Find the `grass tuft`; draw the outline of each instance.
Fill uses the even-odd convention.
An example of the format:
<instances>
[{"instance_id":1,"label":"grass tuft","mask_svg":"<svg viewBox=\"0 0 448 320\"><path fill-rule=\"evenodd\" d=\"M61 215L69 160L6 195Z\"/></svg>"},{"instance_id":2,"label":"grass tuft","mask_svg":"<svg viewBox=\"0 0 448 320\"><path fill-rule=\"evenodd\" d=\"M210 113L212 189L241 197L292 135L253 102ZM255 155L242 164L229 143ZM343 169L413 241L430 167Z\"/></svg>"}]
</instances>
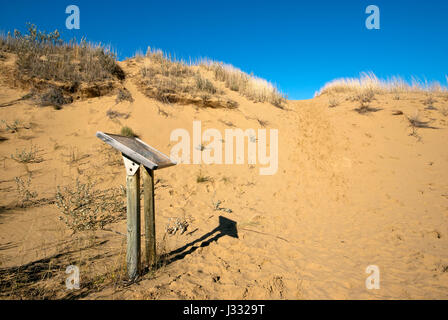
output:
<instances>
[{"instance_id":1,"label":"grass tuft","mask_svg":"<svg viewBox=\"0 0 448 320\"><path fill-rule=\"evenodd\" d=\"M122 136L131 137L138 137L137 135L130 127L126 126L124 128L123 126L120 132L120 133Z\"/></svg>"},{"instance_id":2,"label":"grass tuft","mask_svg":"<svg viewBox=\"0 0 448 320\"><path fill-rule=\"evenodd\" d=\"M365 92L373 92L374 94L385 93L393 93L396 100L400 99L400 93L416 92L443 93L447 93L448 89L446 86L442 86L439 82L431 82L421 81L417 79L413 79L411 83L409 83L399 77L394 77L384 80L379 78L372 72L363 72L359 78L340 78L327 83L316 93L316 97L324 94L347 93L363 94Z\"/></svg>"}]
</instances>

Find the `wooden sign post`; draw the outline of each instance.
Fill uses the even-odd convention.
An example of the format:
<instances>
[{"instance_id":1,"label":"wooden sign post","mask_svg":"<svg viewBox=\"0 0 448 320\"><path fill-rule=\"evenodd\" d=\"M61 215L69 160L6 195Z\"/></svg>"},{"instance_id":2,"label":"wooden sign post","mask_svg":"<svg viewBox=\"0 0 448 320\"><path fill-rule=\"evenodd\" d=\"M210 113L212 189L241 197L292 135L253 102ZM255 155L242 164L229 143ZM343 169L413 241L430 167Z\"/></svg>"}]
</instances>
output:
<instances>
[{"instance_id":1,"label":"wooden sign post","mask_svg":"<svg viewBox=\"0 0 448 320\"><path fill-rule=\"evenodd\" d=\"M141 264L140 197L140 172L142 177L144 194L145 247L145 256L147 265L149 269L156 265L156 244L155 221L154 180L154 171L160 169L176 165L170 158L137 138L126 137L122 136L97 132L96 136L122 153L127 175L126 181L127 207L127 253L126 258L128 275L131 280L136 279L141 272Z\"/></svg>"}]
</instances>

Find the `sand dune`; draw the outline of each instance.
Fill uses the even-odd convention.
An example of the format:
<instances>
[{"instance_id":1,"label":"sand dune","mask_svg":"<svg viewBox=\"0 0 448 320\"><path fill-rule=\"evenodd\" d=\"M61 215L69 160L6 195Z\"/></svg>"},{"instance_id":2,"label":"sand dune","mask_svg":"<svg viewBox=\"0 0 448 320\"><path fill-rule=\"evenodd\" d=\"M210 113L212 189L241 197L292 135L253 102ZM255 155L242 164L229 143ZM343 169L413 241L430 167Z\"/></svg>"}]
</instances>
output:
<instances>
[{"instance_id":1,"label":"sand dune","mask_svg":"<svg viewBox=\"0 0 448 320\"><path fill-rule=\"evenodd\" d=\"M77 100L59 110L48 107L38 107L28 99L10 104L29 92L2 84L0 94L0 118L10 125L18 120L15 133L2 125L0 148L0 273L4 284L0 297L115 299L448 299L448 182L447 116L448 100L445 93L434 93L434 108L424 108L425 92L403 93L397 101L391 93L376 94L369 106L377 111L361 114L353 110L360 105L345 93L336 93L339 105L329 108L330 95L325 93L308 101L287 101L282 110L267 102L254 102L218 82L214 83L224 98L237 102L238 108L206 108L191 104L165 104L145 95L137 80L140 61L132 60L119 63L127 75L121 84L133 96L133 101L117 102L114 94L94 98ZM120 218L100 231L74 233L59 219L60 211L53 201L57 187L73 185L76 179L94 181L97 189L117 188L125 183L125 172L115 153L94 136L97 131L119 133L123 125L132 128L142 140L168 154L172 145L169 139L172 130L183 127L191 133L193 120L201 120L203 128L215 128L222 131L229 127L279 129L279 170L275 176L259 176L258 165L181 165L156 172L156 227L159 253L169 254L160 269L145 274L137 285L124 286L122 282L124 266L126 221ZM237 222L238 239L225 234L210 241L194 241L218 227L220 215ZM74 293L65 290L65 268L71 264L80 265L82 288ZM20 177L25 184L31 175L29 190L38 193L30 206L20 207L15 177ZM37 148L39 161L24 164L10 158L12 154L32 145ZM377 265L381 272L381 289L366 290L366 267ZM430 122L430 128L417 128L413 136L408 120L418 109L421 119ZM188 222L187 232L170 235L165 228L176 219ZM120 115L112 119L105 114L111 109ZM205 182L198 182L198 176L208 177ZM4 84L8 74L1 73ZM0 61L3 66L11 61ZM403 114L393 115L399 109Z\"/></svg>"}]
</instances>

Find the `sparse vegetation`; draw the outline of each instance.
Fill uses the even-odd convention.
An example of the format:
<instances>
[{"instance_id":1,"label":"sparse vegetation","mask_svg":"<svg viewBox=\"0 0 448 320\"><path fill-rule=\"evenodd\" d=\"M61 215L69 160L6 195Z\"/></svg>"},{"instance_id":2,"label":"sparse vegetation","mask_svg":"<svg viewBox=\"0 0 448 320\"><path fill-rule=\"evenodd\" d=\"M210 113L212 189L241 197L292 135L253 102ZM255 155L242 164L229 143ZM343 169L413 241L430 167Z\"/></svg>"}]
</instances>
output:
<instances>
[{"instance_id":1,"label":"sparse vegetation","mask_svg":"<svg viewBox=\"0 0 448 320\"><path fill-rule=\"evenodd\" d=\"M153 50L149 48L144 58L140 57L138 60L143 61L144 65L141 71L142 80L140 86L146 95L165 103L185 103L198 104L205 107L220 108L233 108L237 107L236 102L219 96L220 92L216 87L211 80L206 77L200 69L211 71L214 76L215 80L222 81L231 90L239 92L242 95L256 102L268 102L278 107L283 107L283 103L286 101L284 96L271 84L265 80L247 74L231 66L220 63L204 60L192 65L188 65L181 61L177 61L169 55L165 55L161 50Z\"/></svg>"},{"instance_id":2,"label":"sparse vegetation","mask_svg":"<svg viewBox=\"0 0 448 320\"><path fill-rule=\"evenodd\" d=\"M165 55L161 50L153 50L149 48L145 57L136 58L138 61L142 61L144 65L141 69L141 79L139 83L140 89L148 96L164 103L169 103L192 104L202 107L221 108L236 108L237 104L235 101L219 96L218 91L211 81L201 74L198 68L184 63L173 58L169 55Z\"/></svg>"},{"instance_id":3,"label":"sparse vegetation","mask_svg":"<svg viewBox=\"0 0 448 320\"><path fill-rule=\"evenodd\" d=\"M131 93L125 88L121 89L120 89L117 95L116 101L116 105L117 104L123 101L134 102L134 100Z\"/></svg>"},{"instance_id":4,"label":"sparse vegetation","mask_svg":"<svg viewBox=\"0 0 448 320\"><path fill-rule=\"evenodd\" d=\"M201 183L210 182L211 180L212 179L208 176L203 175L201 171L200 171L197 176L196 181L197 183Z\"/></svg>"},{"instance_id":5,"label":"sparse vegetation","mask_svg":"<svg viewBox=\"0 0 448 320\"><path fill-rule=\"evenodd\" d=\"M256 102L267 102L277 107L283 107L283 103L286 102L285 96L279 92L277 88L269 82L263 79L245 73L239 69L227 64L206 60L204 60L199 64L214 72L215 78L216 80L224 82L227 88L233 91L236 91L247 98Z\"/></svg>"},{"instance_id":6,"label":"sparse vegetation","mask_svg":"<svg viewBox=\"0 0 448 320\"><path fill-rule=\"evenodd\" d=\"M412 131L409 136L414 136L419 140L417 141L421 141L421 137L418 133L417 130L420 128L431 128L429 125L429 121L422 121L418 112L415 113L415 114L411 116L407 116L407 119L409 123L409 127L410 127Z\"/></svg>"},{"instance_id":7,"label":"sparse vegetation","mask_svg":"<svg viewBox=\"0 0 448 320\"><path fill-rule=\"evenodd\" d=\"M89 82L118 79L124 79L125 75L121 68L117 64L115 60L115 54L108 49L99 45L93 45L83 40L79 44L72 40L66 43L60 38L60 34L58 30L50 33L38 30L34 24L27 23L27 34L22 35L21 31L15 30L13 36L9 32L7 36L0 37L0 49L4 51L11 52L17 54L18 78L25 81L34 78L38 79L77 83L82 82Z\"/></svg>"},{"instance_id":8,"label":"sparse vegetation","mask_svg":"<svg viewBox=\"0 0 448 320\"><path fill-rule=\"evenodd\" d=\"M87 154L82 154L77 147L70 147L70 150L68 155L64 155L69 158L68 159L67 163L71 165L73 165L90 156Z\"/></svg>"},{"instance_id":9,"label":"sparse vegetation","mask_svg":"<svg viewBox=\"0 0 448 320\"><path fill-rule=\"evenodd\" d=\"M32 192L30 188L31 184L31 174L28 174L28 179L24 181L23 179L19 177L15 177L14 180L16 184L17 192L18 192L19 206L24 207L31 205L36 197L38 196L37 192L33 191Z\"/></svg>"},{"instance_id":10,"label":"sparse vegetation","mask_svg":"<svg viewBox=\"0 0 448 320\"><path fill-rule=\"evenodd\" d=\"M125 126L121 129L120 133L122 136L131 137L137 137L137 134L130 128L131 127Z\"/></svg>"},{"instance_id":11,"label":"sparse vegetation","mask_svg":"<svg viewBox=\"0 0 448 320\"><path fill-rule=\"evenodd\" d=\"M375 95L373 90L365 90L363 91L357 95L357 100L363 105L367 105L372 102L373 98L374 100Z\"/></svg>"},{"instance_id":12,"label":"sparse vegetation","mask_svg":"<svg viewBox=\"0 0 448 320\"><path fill-rule=\"evenodd\" d=\"M11 155L11 159L15 160L22 163L38 163L42 161L42 160L38 155L39 151L40 151L37 146L35 146L31 145L29 149L25 148L21 150L16 149L16 153Z\"/></svg>"},{"instance_id":13,"label":"sparse vegetation","mask_svg":"<svg viewBox=\"0 0 448 320\"><path fill-rule=\"evenodd\" d=\"M8 121L2 120L1 120L4 125L6 131L10 133L15 133L19 131L19 128L21 128L19 120L15 120L11 123L6 122Z\"/></svg>"},{"instance_id":14,"label":"sparse vegetation","mask_svg":"<svg viewBox=\"0 0 448 320\"><path fill-rule=\"evenodd\" d=\"M187 231L189 224L186 220L185 218L181 218L177 217L178 218L169 218L169 220L166 226L165 225L165 230L166 234L173 235L174 235L179 231L181 236L182 235Z\"/></svg>"},{"instance_id":15,"label":"sparse vegetation","mask_svg":"<svg viewBox=\"0 0 448 320\"><path fill-rule=\"evenodd\" d=\"M425 100L423 102L424 105L426 105L426 109L429 110L438 110L434 107L434 103L437 102L431 94L429 94Z\"/></svg>"},{"instance_id":16,"label":"sparse vegetation","mask_svg":"<svg viewBox=\"0 0 448 320\"><path fill-rule=\"evenodd\" d=\"M356 96L356 100L360 103L359 107L354 110L358 112L358 113L363 114L370 112L374 112L379 111L379 109L370 107L370 103L371 103L375 96L374 92L372 90L368 89L364 90Z\"/></svg>"},{"instance_id":17,"label":"sparse vegetation","mask_svg":"<svg viewBox=\"0 0 448 320\"><path fill-rule=\"evenodd\" d=\"M222 202L219 200L215 201L217 202L213 201L213 210L216 211L221 211L231 214L229 213L233 213L233 210L229 209L230 208L221 207Z\"/></svg>"},{"instance_id":18,"label":"sparse vegetation","mask_svg":"<svg viewBox=\"0 0 448 320\"><path fill-rule=\"evenodd\" d=\"M120 113L120 112L109 109L106 113L106 114L111 120L119 118L127 119L131 116L130 115L129 113Z\"/></svg>"},{"instance_id":19,"label":"sparse vegetation","mask_svg":"<svg viewBox=\"0 0 448 320\"><path fill-rule=\"evenodd\" d=\"M39 102L40 106L53 106L56 110L60 109L62 105L68 104L73 102L73 98L70 96L64 96L63 92L60 88L54 87L49 89L40 96L40 100Z\"/></svg>"},{"instance_id":20,"label":"sparse vegetation","mask_svg":"<svg viewBox=\"0 0 448 320\"><path fill-rule=\"evenodd\" d=\"M27 33L23 34L16 29L13 34L0 35L0 51L13 53L17 56L14 77L9 80L13 86L30 87L35 90L34 95L38 104L44 106L49 105L59 109L65 104L71 103L74 99L96 97L110 93L118 86L114 82L125 79L125 74L116 62L116 56L110 49L101 45L96 45L89 43L84 39L78 44L75 39L65 42L60 38L60 34L57 30L49 33L38 30L35 25L27 23Z\"/></svg>"},{"instance_id":21,"label":"sparse vegetation","mask_svg":"<svg viewBox=\"0 0 448 320\"><path fill-rule=\"evenodd\" d=\"M219 119L220 122L229 127L235 127L235 126L232 122L227 120Z\"/></svg>"},{"instance_id":22,"label":"sparse vegetation","mask_svg":"<svg viewBox=\"0 0 448 320\"><path fill-rule=\"evenodd\" d=\"M100 153L105 156L106 163L107 165L112 166L118 166L123 165L123 159L121 153L119 152L115 149L106 144L101 144L99 148L100 148Z\"/></svg>"},{"instance_id":23,"label":"sparse vegetation","mask_svg":"<svg viewBox=\"0 0 448 320\"><path fill-rule=\"evenodd\" d=\"M230 177L224 176L223 176L221 180L222 181L227 184L228 183L232 182L231 181Z\"/></svg>"},{"instance_id":24,"label":"sparse vegetation","mask_svg":"<svg viewBox=\"0 0 448 320\"><path fill-rule=\"evenodd\" d=\"M181 61L177 61L170 56L165 55L161 50L152 50L149 47L144 60L144 65L141 69L142 81L140 85L146 95L156 99L164 103L178 103L186 102L200 96L201 93L207 93L214 88L202 78L199 73L192 68Z\"/></svg>"},{"instance_id":25,"label":"sparse vegetation","mask_svg":"<svg viewBox=\"0 0 448 320\"><path fill-rule=\"evenodd\" d=\"M414 79L411 84L399 77L393 77L387 80L379 79L374 73L371 72L367 73L361 73L360 78L343 78L334 80L326 84L321 90L316 93L316 96L324 94L339 93L361 93L369 90L375 94L386 93L392 93L397 97L400 93L417 92L448 93L448 88L437 82L424 82Z\"/></svg>"},{"instance_id":26,"label":"sparse vegetation","mask_svg":"<svg viewBox=\"0 0 448 320\"><path fill-rule=\"evenodd\" d=\"M64 187L57 187L56 198L56 204L62 214L60 218L74 233L87 230L92 230L103 229L105 225L116 221L122 218L123 214L126 210L122 191L118 188L100 191L94 189L94 183L90 182L82 183L77 179L74 186Z\"/></svg>"},{"instance_id":27,"label":"sparse vegetation","mask_svg":"<svg viewBox=\"0 0 448 320\"><path fill-rule=\"evenodd\" d=\"M412 116L408 116L407 118L411 127L416 128L428 128L429 126L429 121L422 121L418 112L417 112Z\"/></svg>"},{"instance_id":28,"label":"sparse vegetation","mask_svg":"<svg viewBox=\"0 0 448 320\"><path fill-rule=\"evenodd\" d=\"M340 103L338 99L334 97L330 97L329 100L329 107L332 108L333 108L339 105Z\"/></svg>"},{"instance_id":29,"label":"sparse vegetation","mask_svg":"<svg viewBox=\"0 0 448 320\"><path fill-rule=\"evenodd\" d=\"M209 93L211 94L215 94L217 91L217 89L216 89L211 81L205 78L204 78L200 75L196 75L196 86L200 91L204 91Z\"/></svg>"}]
</instances>

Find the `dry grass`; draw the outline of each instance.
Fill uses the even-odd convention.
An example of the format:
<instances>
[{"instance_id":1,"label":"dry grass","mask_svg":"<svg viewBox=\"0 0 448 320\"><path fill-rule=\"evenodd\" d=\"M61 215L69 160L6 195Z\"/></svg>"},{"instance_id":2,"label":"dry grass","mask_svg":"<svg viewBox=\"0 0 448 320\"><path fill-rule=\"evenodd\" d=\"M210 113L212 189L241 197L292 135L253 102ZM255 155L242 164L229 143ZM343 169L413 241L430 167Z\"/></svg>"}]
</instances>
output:
<instances>
[{"instance_id":1,"label":"dry grass","mask_svg":"<svg viewBox=\"0 0 448 320\"><path fill-rule=\"evenodd\" d=\"M106 113L106 116L111 120L120 118L127 119L131 116L130 115L129 113L121 113L117 111L109 109Z\"/></svg>"},{"instance_id":2,"label":"dry grass","mask_svg":"<svg viewBox=\"0 0 448 320\"><path fill-rule=\"evenodd\" d=\"M75 233L81 231L103 229L105 225L116 221L122 218L125 211L124 195L121 189L117 188L106 190L98 190L94 188L95 184L89 181L86 183L82 183L77 179L75 183L72 187L57 187L56 198L56 206L60 209L61 213L60 219Z\"/></svg>"},{"instance_id":3,"label":"dry grass","mask_svg":"<svg viewBox=\"0 0 448 320\"><path fill-rule=\"evenodd\" d=\"M333 108L339 105L340 104L340 100L334 97L330 97L329 100L329 107L332 108Z\"/></svg>"},{"instance_id":4,"label":"dry grass","mask_svg":"<svg viewBox=\"0 0 448 320\"><path fill-rule=\"evenodd\" d=\"M261 78L251 75L250 75L231 65L207 60L202 60L200 65L214 72L215 79L224 82L226 87L233 91L239 92L242 95L256 102L268 102L278 107L282 107L286 100L284 95L271 83Z\"/></svg>"},{"instance_id":5,"label":"dry grass","mask_svg":"<svg viewBox=\"0 0 448 320\"><path fill-rule=\"evenodd\" d=\"M414 78L411 84L399 77L393 77L387 80L379 79L374 73L370 72L371 73L362 73L359 78L343 78L334 80L326 84L316 95L344 93L353 94L362 94L366 92L371 92L375 94L388 93L394 94L395 99L400 99L400 93L418 92L437 93L448 93L448 89L446 86L442 86L439 82L434 82L420 81Z\"/></svg>"},{"instance_id":6,"label":"dry grass","mask_svg":"<svg viewBox=\"0 0 448 320\"><path fill-rule=\"evenodd\" d=\"M429 121L425 121L421 120L420 115L417 111L414 115L406 117L408 118L409 124L412 128L430 128L429 123Z\"/></svg>"},{"instance_id":7,"label":"dry grass","mask_svg":"<svg viewBox=\"0 0 448 320\"><path fill-rule=\"evenodd\" d=\"M203 77L198 70L165 54L160 50L153 50L149 48L144 58L140 57L139 60L143 60L144 64L140 71L142 79L140 83L140 87L144 92L148 96L164 103L185 103L202 104L206 107L212 94L217 94L217 90L211 81ZM236 103L228 101L224 103L223 107L231 107Z\"/></svg>"},{"instance_id":8,"label":"dry grass","mask_svg":"<svg viewBox=\"0 0 448 320\"><path fill-rule=\"evenodd\" d=\"M52 106L56 109L60 109L63 105L68 104L73 102L73 98L70 96L64 95L63 91L59 88L55 87L49 89L45 92L39 97L39 102L40 106Z\"/></svg>"},{"instance_id":9,"label":"dry grass","mask_svg":"<svg viewBox=\"0 0 448 320\"><path fill-rule=\"evenodd\" d=\"M197 67L185 63L165 54L160 50L153 50L149 48L146 55L136 57L136 60L143 63L140 73L141 78L138 83L140 88L145 95L166 104L174 103L185 104L193 104L200 107L221 108L226 108L231 109L237 107L237 103L230 99L221 96L220 93L211 80L203 76Z\"/></svg>"},{"instance_id":10,"label":"dry grass","mask_svg":"<svg viewBox=\"0 0 448 320\"><path fill-rule=\"evenodd\" d=\"M121 245L120 252L107 259L108 254L104 252L105 241L99 242L94 232L90 232L70 238L70 246L51 256L14 267L0 268L0 298L6 300L10 299L19 300L78 299L86 297L92 293L101 291L110 286L116 291L120 290L125 278L125 251ZM80 290L67 290L65 284L67 279L66 268L70 265L76 265L80 272ZM100 258L103 265L103 271L99 270L93 266Z\"/></svg>"},{"instance_id":11,"label":"dry grass","mask_svg":"<svg viewBox=\"0 0 448 320\"><path fill-rule=\"evenodd\" d=\"M5 128L5 131L10 133L14 133L18 132L21 128L22 127L19 120L17 120L17 119L10 123L4 120L1 120Z\"/></svg>"},{"instance_id":12,"label":"dry grass","mask_svg":"<svg viewBox=\"0 0 448 320\"><path fill-rule=\"evenodd\" d=\"M125 88L121 89L120 89L117 95L116 101L116 105L117 104L123 101L134 102L134 100L131 93Z\"/></svg>"},{"instance_id":13,"label":"dry grass","mask_svg":"<svg viewBox=\"0 0 448 320\"><path fill-rule=\"evenodd\" d=\"M27 24L28 34L22 35L19 31L15 30L14 34L0 37L0 50L17 54L18 77L23 80L26 78L38 78L38 79L77 83L84 82L90 82L117 79L124 79L124 74L120 67L116 64L115 58L115 54L108 49L100 45L94 45L83 40L79 44L72 40L67 43L62 42L58 30L48 33L37 30L36 26L32 24Z\"/></svg>"},{"instance_id":14,"label":"dry grass","mask_svg":"<svg viewBox=\"0 0 448 320\"><path fill-rule=\"evenodd\" d=\"M212 180L212 178L203 174L201 170L196 177L196 182L198 183L202 183L211 182Z\"/></svg>"},{"instance_id":15,"label":"dry grass","mask_svg":"<svg viewBox=\"0 0 448 320\"><path fill-rule=\"evenodd\" d=\"M27 24L27 33L23 34L15 29L14 34L0 35L0 52L8 52L17 55L16 64L10 84L27 88L31 87L38 99L37 103L41 105L50 105L58 109L64 104L71 103L73 99L97 97L107 94L115 90L119 81L125 78L124 72L117 64L115 54L107 47L90 43L84 39L79 43L74 40L63 42L58 31L48 33L38 30L33 24Z\"/></svg>"},{"instance_id":16,"label":"dry grass","mask_svg":"<svg viewBox=\"0 0 448 320\"><path fill-rule=\"evenodd\" d=\"M222 92L217 87L213 81L221 81L228 88L239 93L249 99L256 102L267 102L282 108L286 100L274 85L263 79L245 73L233 66L208 60L202 60L193 64L187 64L172 57L159 50L148 49L146 55L137 57L136 61L143 61L144 65L141 69L142 81L140 85L146 95L165 103L190 103L212 108L234 108L238 105L234 101L221 97Z\"/></svg>"},{"instance_id":17,"label":"dry grass","mask_svg":"<svg viewBox=\"0 0 448 320\"><path fill-rule=\"evenodd\" d=\"M17 190L18 196L19 206L24 208L32 204L37 196L38 196L37 192L31 190L31 181L32 177L30 173L27 178L29 179L23 180L23 179L19 177L15 177L15 179Z\"/></svg>"},{"instance_id":18,"label":"dry grass","mask_svg":"<svg viewBox=\"0 0 448 320\"><path fill-rule=\"evenodd\" d=\"M412 131L411 130L410 136L414 136L419 141L423 140L422 139L421 137L418 133L418 129L424 128L431 129L438 129L430 125L430 121L424 121L422 120L418 111L417 111L413 114L415 115L407 116L407 119L409 123L409 127L410 127Z\"/></svg>"},{"instance_id":19,"label":"dry grass","mask_svg":"<svg viewBox=\"0 0 448 320\"><path fill-rule=\"evenodd\" d=\"M22 150L16 149L16 154L11 154L11 159L18 161L16 162L27 163L39 163L43 161L43 160L39 155L40 150L38 147L31 144L30 148L29 149L25 148L21 149Z\"/></svg>"}]
</instances>

